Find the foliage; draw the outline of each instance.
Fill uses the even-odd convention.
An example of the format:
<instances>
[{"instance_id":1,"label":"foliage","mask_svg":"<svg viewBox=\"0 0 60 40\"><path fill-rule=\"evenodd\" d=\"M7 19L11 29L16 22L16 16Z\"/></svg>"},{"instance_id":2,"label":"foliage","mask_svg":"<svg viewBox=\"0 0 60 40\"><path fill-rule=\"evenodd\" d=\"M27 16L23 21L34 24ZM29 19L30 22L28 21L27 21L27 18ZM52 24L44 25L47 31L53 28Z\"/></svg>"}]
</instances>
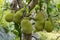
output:
<instances>
[{"instance_id":1,"label":"foliage","mask_svg":"<svg viewBox=\"0 0 60 40\"><path fill-rule=\"evenodd\" d=\"M54 28L52 28L53 29L53 31L56 31L56 32L60 30L60 27L59 26L60 26L60 21L59 18L60 18L60 0L38 0L38 4L36 5L33 10L30 11L29 8L26 6L29 5L29 1L31 1L31 0L23 0L23 4L22 5L24 6L16 12L14 12L14 15L13 18L11 19L13 22L8 22L5 20L6 15L8 15L7 17L8 17L8 19L10 20L10 19L12 16L9 16L9 15L12 15L12 13L11 13L12 10L10 9L10 2L6 2L7 0L0 0L0 25L2 25L3 28L6 30L7 34L8 32L13 32L16 35L16 40L19 40L19 35L21 37L21 30L24 32L25 30L26 34L32 33L33 32L34 33L32 29L36 28L35 29L38 29L40 31L41 30L45 32L45 30L49 30L52 26L51 26L52 23L50 23L50 21L48 21L46 22L46 19L51 18L54 23ZM32 18L27 18L24 20L24 17L26 17L26 15L30 15L30 16L27 16L27 17L30 17L32 15ZM41 37L42 39L41 40L45 40L46 37L46 35L44 35L45 38L43 38L43 34L42 37ZM31 20L35 21L35 24L30 23L31 22ZM45 28L49 26L49 28L48 29L43 29L45 27ZM34 31L37 31L37 30L34 30ZM34 15L35 17L33 17ZM26 19L28 19L28 20L26 20ZM28 31L29 33L27 33ZM25 1L25 4L24 1ZM35 14L32 13L35 13ZM44 25L45 22L45 25ZM33 25L34 25L34 28ZM28 3L26 4L26 3ZM41 11L43 11L41 12ZM35 15L36 14L36 16ZM27 21L25 22L25 21ZM40 34L42 34L40 33ZM18 8L19 8L19 7ZM10 14L9 13L10 13ZM9 15L8 15L9 14ZM26 26L26 27L25 27Z\"/></svg>"}]
</instances>

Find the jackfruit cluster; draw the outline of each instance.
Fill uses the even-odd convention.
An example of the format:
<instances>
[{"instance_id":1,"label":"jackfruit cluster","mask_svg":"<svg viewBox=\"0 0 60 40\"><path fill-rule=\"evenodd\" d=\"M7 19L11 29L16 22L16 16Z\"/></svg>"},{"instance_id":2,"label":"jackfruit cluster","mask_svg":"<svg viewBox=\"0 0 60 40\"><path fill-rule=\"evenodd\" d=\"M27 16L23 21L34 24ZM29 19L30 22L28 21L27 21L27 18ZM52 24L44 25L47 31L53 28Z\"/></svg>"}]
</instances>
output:
<instances>
[{"instance_id":1,"label":"jackfruit cluster","mask_svg":"<svg viewBox=\"0 0 60 40\"><path fill-rule=\"evenodd\" d=\"M48 32L52 32L52 31L54 28L52 21L48 19L48 20L45 21L45 25L44 29Z\"/></svg>"},{"instance_id":2,"label":"jackfruit cluster","mask_svg":"<svg viewBox=\"0 0 60 40\"><path fill-rule=\"evenodd\" d=\"M21 22L22 31L27 34L31 34L33 29L32 30L32 25L28 19L24 18Z\"/></svg>"},{"instance_id":3,"label":"jackfruit cluster","mask_svg":"<svg viewBox=\"0 0 60 40\"><path fill-rule=\"evenodd\" d=\"M12 21L17 24L19 24L21 22L21 18L23 14L24 8L21 9L14 14L14 10L13 13L10 13L5 16L5 20L8 22L12 22Z\"/></svg>"}]
</instances>

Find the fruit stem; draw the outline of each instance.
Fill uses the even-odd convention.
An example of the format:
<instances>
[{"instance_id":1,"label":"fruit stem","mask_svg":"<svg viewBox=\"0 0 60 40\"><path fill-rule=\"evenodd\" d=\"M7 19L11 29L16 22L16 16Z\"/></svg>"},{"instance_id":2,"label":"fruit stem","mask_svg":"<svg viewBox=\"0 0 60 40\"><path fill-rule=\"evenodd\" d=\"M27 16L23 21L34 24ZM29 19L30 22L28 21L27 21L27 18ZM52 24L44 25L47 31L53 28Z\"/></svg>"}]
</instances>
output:
<instances>
[{"instance_id":1,"label":"fruit stem","mask_svg":"<svg viewBox=\"0 0 60 40\"><path fill-rule=\"evenodd\" d=\"M18 37L19 35L20 39L21 40L22 34L21 30L21 26L17 24L15 24L15 29L19 32Z\"/></svg>"},{"instance_id":2,"label":"fruit stem","mask_svg":"<svg viewBox=\"0 0 60 40\"><path fill-rule=\"evenodd\" d=\"M20 40L21 40L22 37L21 26L19 26L20 28L19 32L20 38Z\"/></svg>"}]
</instances>

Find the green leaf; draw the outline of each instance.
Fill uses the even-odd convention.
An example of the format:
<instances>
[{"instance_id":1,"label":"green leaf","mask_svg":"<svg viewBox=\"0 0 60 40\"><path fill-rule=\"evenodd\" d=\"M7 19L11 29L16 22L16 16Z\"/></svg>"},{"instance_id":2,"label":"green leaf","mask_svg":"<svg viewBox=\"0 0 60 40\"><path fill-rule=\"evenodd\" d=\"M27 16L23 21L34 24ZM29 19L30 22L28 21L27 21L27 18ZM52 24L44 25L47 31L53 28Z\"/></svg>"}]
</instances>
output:
<instances>
[{"instance_id":1,"label":"green leaf","mask_svg":"<svg viewBox=\"0 0 60 40\"><path fill-rule=\"evenodd\" d=\"M0 8L3 4L4 0L0 0Z\"/></svg>"},{"instance_id":2,"label":"green leaf","mask_svg":"<svg viewBox=\"0 0 60 40\"><path fill-rule=\"evenodd\" d=\"M29 2L31 0L26 0L26 2Z\"/></svg>"},{"instance_id":3,"label":"green leaf","mask_svg":"<svg viewBox=\"0 0 60 40\"><path fill-rule=\"evenodd\" d=\"M57 4L56 6L58 9L59 12L60 10L60 4Z\"/></svg>"}]
</instances>

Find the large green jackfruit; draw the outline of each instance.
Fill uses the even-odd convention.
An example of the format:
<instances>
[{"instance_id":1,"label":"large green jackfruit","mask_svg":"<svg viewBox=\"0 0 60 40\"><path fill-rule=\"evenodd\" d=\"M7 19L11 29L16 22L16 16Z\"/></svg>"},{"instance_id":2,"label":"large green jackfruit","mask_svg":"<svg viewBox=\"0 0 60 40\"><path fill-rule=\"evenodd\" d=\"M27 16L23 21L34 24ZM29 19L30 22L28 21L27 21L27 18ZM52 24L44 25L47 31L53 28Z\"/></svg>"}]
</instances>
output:
<instances>
[{"instance_id":1,"label":"large green jackfruit","mask_svg":"<svg viewBox=\"0 0 60 40\"><path fill-rule=\"evenodd\" d=\"M24 8L20 9L19 12L18 10L14 16L13 20L15 24L16 22L18 25L21 21L21 18L23 14Z\"/></svg>"},{"instance_id":2,"label":"large green jackfruit","mask_svg":"<svg viewBox=\"0 0 60 40\"><path fill-rule=\"evenodd\" d=\"M51 20L46 20L45 23L45 27L44 27L47 32L51 32L54 28L53 23Z\"/></svg>"},{"instance_id":3,"label":"large green jackfruit","mask_svg":"<svg viewBox=\"0 0 60 40\"><path fill-rule=\"evenodd\" d=\"M32 25L29 20L25 19L24 18L21 22L22 31L27 34L33 33L32 32L33 28L32 30Z\"/></svg>"},{"instance_id":4,"label":"large green jackfruit","mask_svg":"<svg viewBox=\"0 0 60 40\"><path fill-rule=\"evenodd\" d=\"M35 15L35 20L37 21L41 21L39 22L42 23L44 22L44 17L43 12L38 12L36 16Z\"/></svg>"},{"instance_id":5,"label":"large green jackfruit","mask_svg":"<svg viewBox=\"0 0 60 40\"><path fill-rule=\"evenodd\" d=\"M35 24L35 29L38 31L42 31L44 27L43 28L43 23L40 23L40 21L37 21Z\"/></svg>"},{"instance_id":6,"label":"large green jackfruit","mask_svg":"<svg viewBox=\"0 0 60 40\"><path fill-rule=\"evenodd\" d=\"M8 22L12 22L13 20L14 13L10 13L5 16L5 20Z\"/></svg>"}]
</instances>

